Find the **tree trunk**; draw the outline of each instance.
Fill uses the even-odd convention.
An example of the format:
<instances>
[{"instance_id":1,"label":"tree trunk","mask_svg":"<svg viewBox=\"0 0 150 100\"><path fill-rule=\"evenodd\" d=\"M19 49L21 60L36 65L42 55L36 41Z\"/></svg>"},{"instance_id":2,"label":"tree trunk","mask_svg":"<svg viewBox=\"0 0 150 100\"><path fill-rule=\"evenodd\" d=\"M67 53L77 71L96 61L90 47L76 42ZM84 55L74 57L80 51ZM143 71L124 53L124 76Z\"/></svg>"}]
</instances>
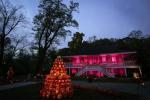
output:
<instances>
[{"instance_id":1,"label":"tree trunk","mask_svg":"<svg viewBox=\"0 0 150 100\"><path fill-rule=\"evenodd\" d=\"M2 71L3 63L4 51L4 37L2 35L0 46L0 74Z\"/></svg>"},{"instance_id":2,"label":"tree trunk","mask_svg":"<svg viewBox=\"0 0 150 100\"><path fill-rule=\"evenodd\" d=\"M39 50L37 63L36 70L36 74L42 74L42 71L45 59L46 55L46 51L48 50L45 49L41 49L43 50Z\"/></svg>"}]
</instances>

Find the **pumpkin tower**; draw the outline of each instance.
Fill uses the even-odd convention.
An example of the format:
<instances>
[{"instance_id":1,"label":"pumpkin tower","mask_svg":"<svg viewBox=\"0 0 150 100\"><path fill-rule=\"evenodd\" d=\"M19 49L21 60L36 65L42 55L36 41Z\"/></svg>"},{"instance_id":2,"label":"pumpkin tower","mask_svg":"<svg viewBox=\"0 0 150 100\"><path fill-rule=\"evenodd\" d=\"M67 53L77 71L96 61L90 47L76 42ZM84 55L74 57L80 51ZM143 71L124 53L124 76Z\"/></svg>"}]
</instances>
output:
<instances>
[{"instance_id":1,"label":"pumpkin tower","mask_svg":"<svg viewBox=\"0 0 150 100\"><path fill-rule=\"evenodd\" d=\"M55 60L55 61L50 71L50 74L46 75L46 76L42 89L40 91L40 95L44 98L60 99L65 98L63 97L71 96L73 92L72 84L71 83L70 76L66 74L66 71L63 61L59 55Z\"/></svg>"}]
</instances>

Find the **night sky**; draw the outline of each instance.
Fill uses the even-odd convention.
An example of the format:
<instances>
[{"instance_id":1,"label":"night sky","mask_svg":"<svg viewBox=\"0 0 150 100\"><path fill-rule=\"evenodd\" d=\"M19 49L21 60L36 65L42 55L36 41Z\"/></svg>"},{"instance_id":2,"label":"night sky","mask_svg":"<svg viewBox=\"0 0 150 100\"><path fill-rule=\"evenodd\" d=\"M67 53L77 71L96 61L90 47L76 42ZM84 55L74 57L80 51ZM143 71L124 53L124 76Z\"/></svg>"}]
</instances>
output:
<instances>
[{"instance_id":1,"label":"night sky","mask_svg":"<svg viewBox=\"0 0 150 100\"><path fill-rule=\"evenodd\" d=\"M76 32L77 31L82 32L86 35L85 38L86 39L94 35L98 37L96 38L121 38L127 36L129 32L131 32L133 30L140 30L145 34L149 34L150 36L150 27L149 29L150 23L150 0L73 0L79 2L79 13L75 13L74 16L74 17L79 23L79 27L77 28L72 29L72 32ZM23 5L24 7L23 11L28 20L32 23L32 18L38 13L38 9L37 7L39 2L38 1L40 0L9 0L15 4L19 5ZM64 43L63 47L64 46L66 46L68 41L70 40L70 37L68 37ZM68 0L64 0L65 2Z\"/></svg>"}]
</instances>

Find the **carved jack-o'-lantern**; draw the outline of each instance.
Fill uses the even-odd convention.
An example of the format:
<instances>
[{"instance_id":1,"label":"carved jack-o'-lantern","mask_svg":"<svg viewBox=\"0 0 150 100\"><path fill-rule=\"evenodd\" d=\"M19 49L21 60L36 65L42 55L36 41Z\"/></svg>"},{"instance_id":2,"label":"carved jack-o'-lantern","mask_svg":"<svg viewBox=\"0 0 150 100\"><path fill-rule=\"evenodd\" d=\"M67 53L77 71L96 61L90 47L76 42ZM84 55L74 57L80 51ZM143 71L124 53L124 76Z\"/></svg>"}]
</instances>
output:
<instances>
[{"instance_id":1,"label":"carved jack-o'-lantern","mask_svg":"<svg viewBox=\"0 0 150 100\"><path fill-rule=\"evenodd\" d=\"M71 84L70 75L69 77L66 73L66 70L64 66L64 64L61 58L60 57L56 57L58 58L56 59L53 66L50 71L50 72L51 73L46 76L42 90L40 92L41 96L45 98L60 99L65 98L63 97L71 96L73 92L73 90Z\"/></svg>"}]
</instances>

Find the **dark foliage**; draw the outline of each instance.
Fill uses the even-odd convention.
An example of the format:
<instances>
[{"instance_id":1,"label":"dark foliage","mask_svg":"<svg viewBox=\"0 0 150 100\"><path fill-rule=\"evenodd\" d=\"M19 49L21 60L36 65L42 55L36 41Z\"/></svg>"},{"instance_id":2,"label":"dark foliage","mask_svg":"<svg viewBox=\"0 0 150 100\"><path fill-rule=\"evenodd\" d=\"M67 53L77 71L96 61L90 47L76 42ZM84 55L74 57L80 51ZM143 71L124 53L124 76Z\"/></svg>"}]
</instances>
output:
<instances>
[{"instance_id":1,"label":"dark foliage","mask_svg":"<svg viewBox=\"0 0 150 100\"><path fill-rule=\"evenodd\" d=\"M39 12L34 18L34 22L33 20L34 26L33 30L35 31L35 38L36 42L35 45L38 51L37 58L36 74L37 73L41 73L43 69L45 60L46 60L47 53L49 49L51 49L53 45L60 44L60 39L65 38L70 32L71 31L66 28L71 27L77 27L78 25L77 21L73 18L73 12L77 11L78 5L78 3L75 3L72 1L71 0L69 5L68 5L63 2L63 0L40 0L39 8Z\"/></svg>"}]
</instances>

